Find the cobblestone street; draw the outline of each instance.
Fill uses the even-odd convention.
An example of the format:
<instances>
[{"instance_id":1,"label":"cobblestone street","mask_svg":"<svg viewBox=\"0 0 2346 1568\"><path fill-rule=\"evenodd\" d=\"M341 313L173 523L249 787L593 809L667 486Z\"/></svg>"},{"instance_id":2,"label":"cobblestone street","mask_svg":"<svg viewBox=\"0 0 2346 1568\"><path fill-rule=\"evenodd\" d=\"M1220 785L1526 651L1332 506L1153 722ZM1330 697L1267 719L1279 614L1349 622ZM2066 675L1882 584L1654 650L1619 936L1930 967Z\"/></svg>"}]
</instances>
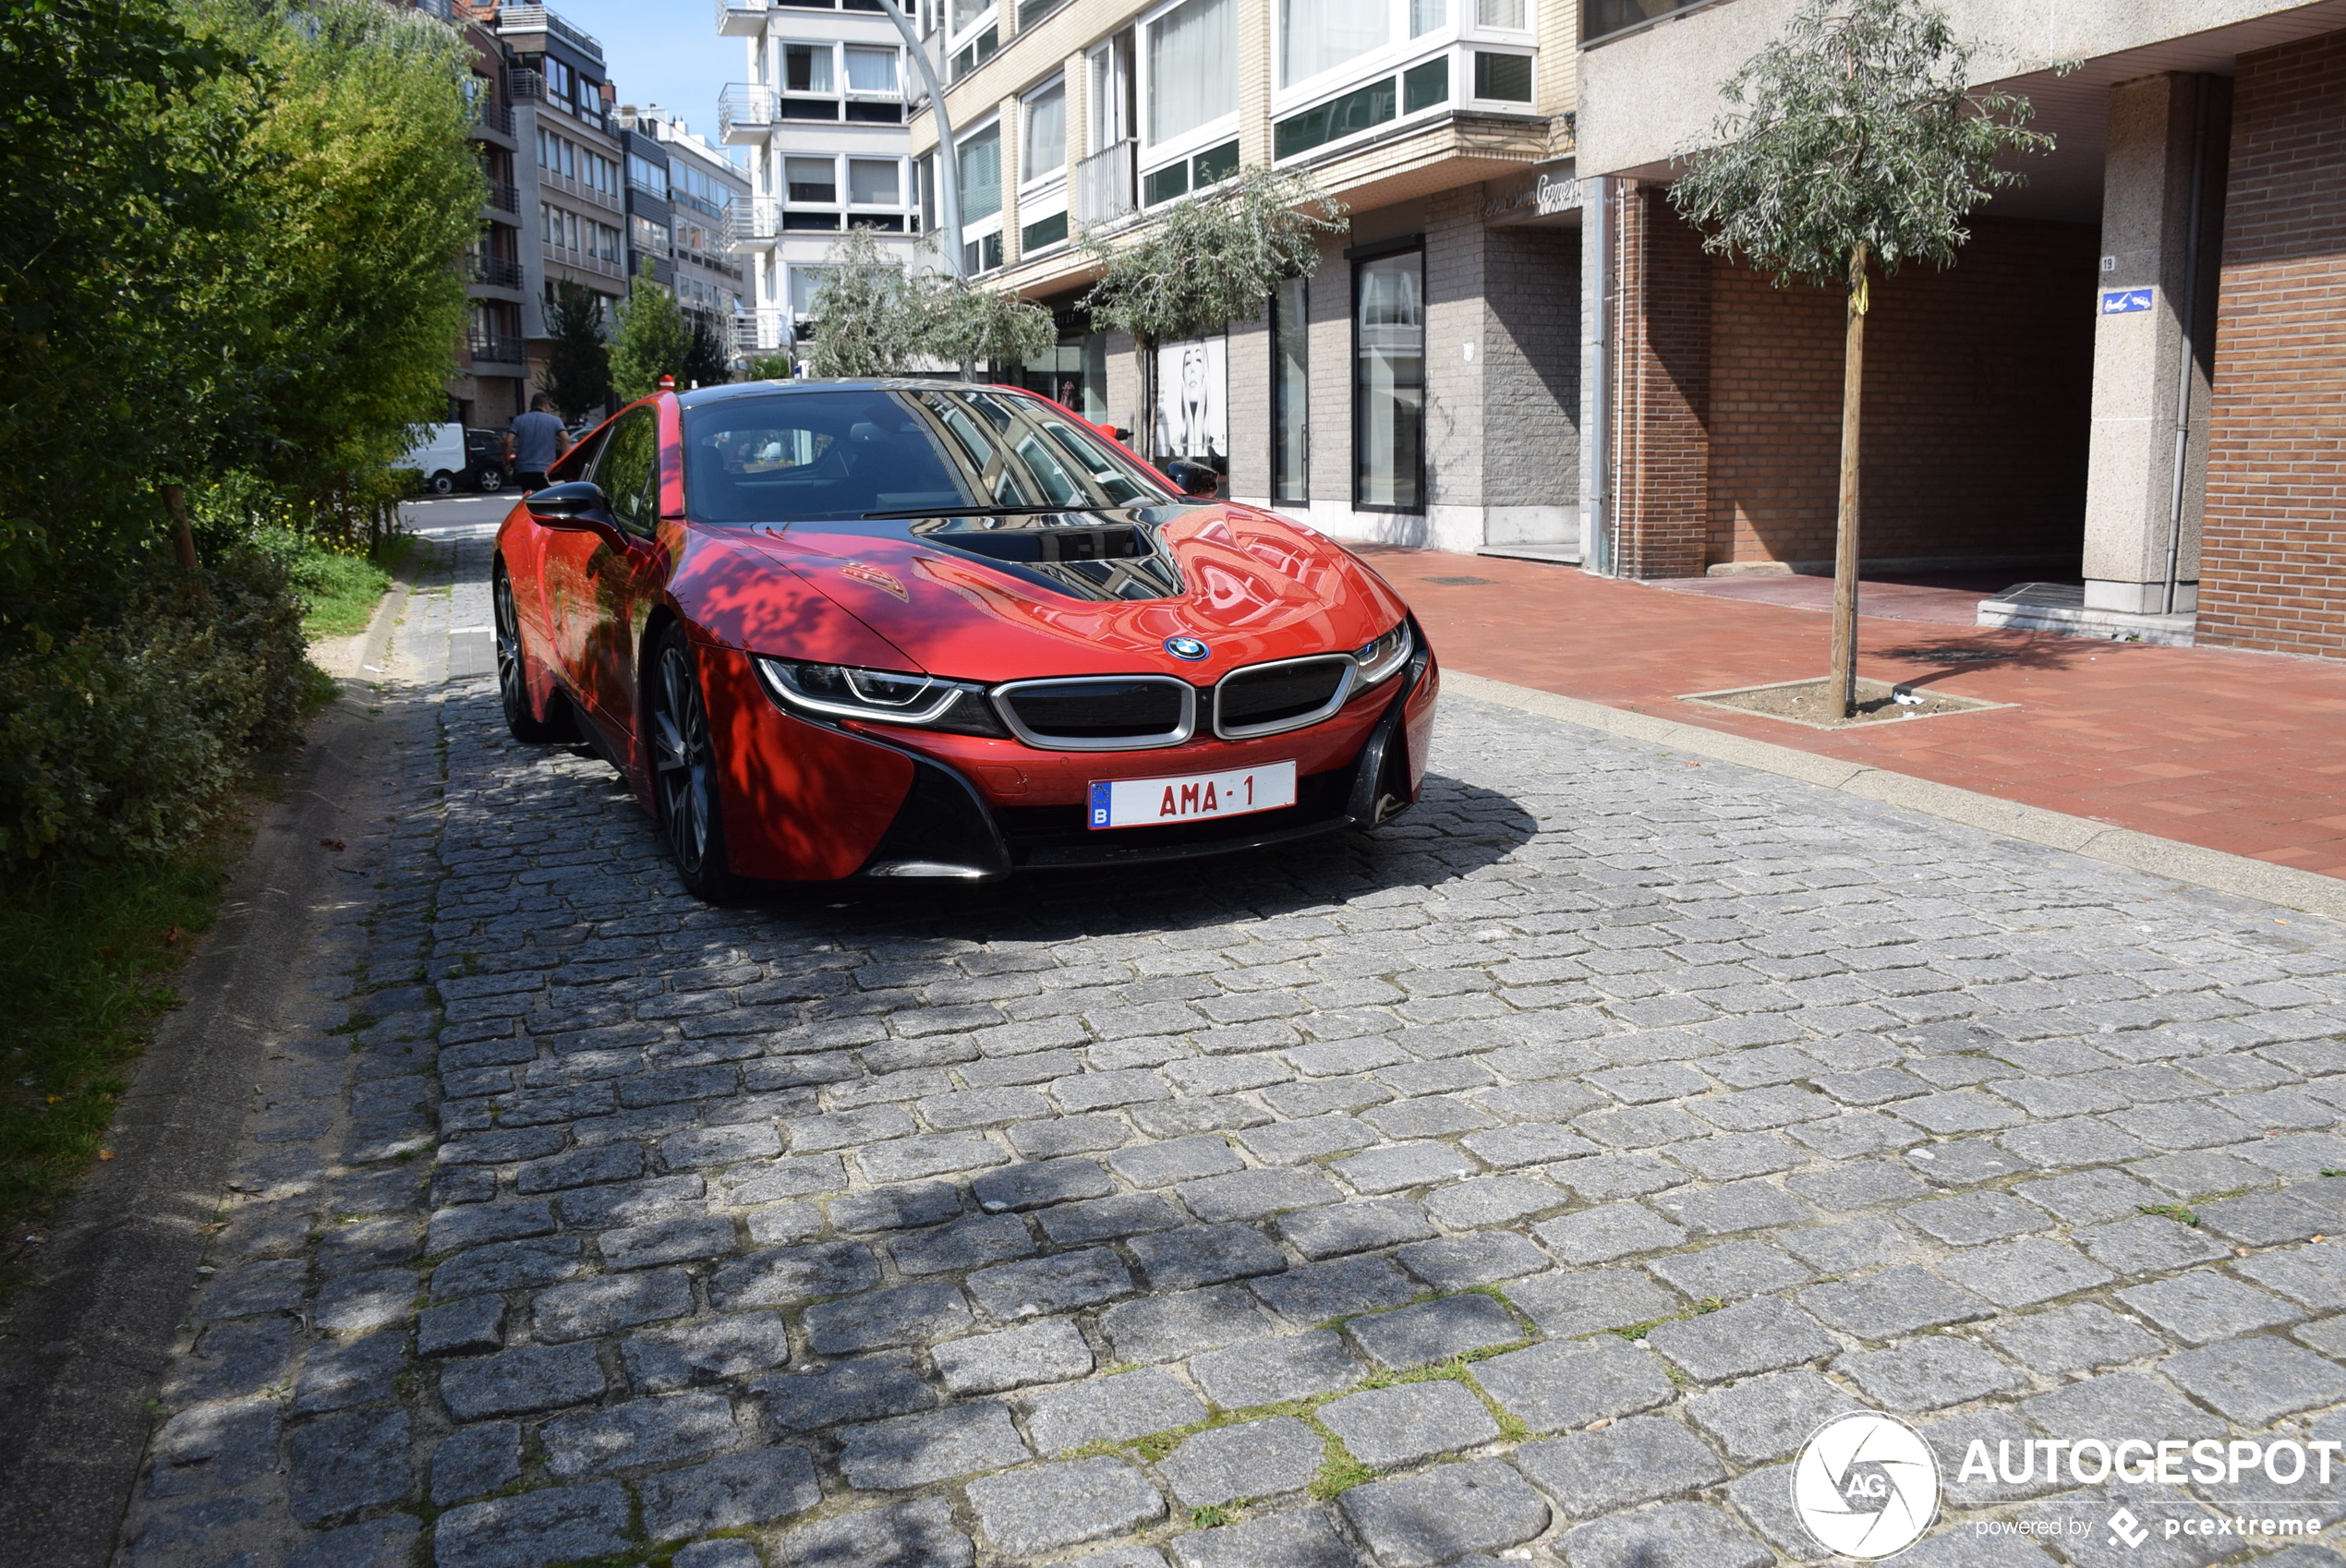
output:
<instances>
[{"instance_id":1,"label":"cobblestone street","mask_svg":"<svg viewBox=\"0 0 2346 1568\"><path fill-rule=\"evenodd\" d=\"M2295 1517L2346 1523L2346 1472L2279 1490L2258 1477L2167 1486L1957 1478L1972 1439L2346 1437L2345 1215L2346 931L2318 919L2131 874L1810 787L1447 695L1425 802L1386 829L1220 862L975 889L821 891L715 911L682 895L647 821L601 761L509 740L487 670L487 539L468 537L410 609L378 722L398 730L398 809L349 851L367 906L299 954L316 1006L276 1033L122 1539L125 1568L545 1568L586 1560L691 1568L919 1568L1084 1562L1097 1568L1424 1568L1488 1557L1584 1568L1735 1568L1824 1558L1793 1514L1787 1462L1828 1415L1869 1407L1913 1420L1941 1454L1942 1521L1908 1564L2205 1563L2300 1541L2164 1532L2285 1491ZM2129 1550L2104 1524L2122 1503L2154 1534Z\"/></svg>"}]
</instances>

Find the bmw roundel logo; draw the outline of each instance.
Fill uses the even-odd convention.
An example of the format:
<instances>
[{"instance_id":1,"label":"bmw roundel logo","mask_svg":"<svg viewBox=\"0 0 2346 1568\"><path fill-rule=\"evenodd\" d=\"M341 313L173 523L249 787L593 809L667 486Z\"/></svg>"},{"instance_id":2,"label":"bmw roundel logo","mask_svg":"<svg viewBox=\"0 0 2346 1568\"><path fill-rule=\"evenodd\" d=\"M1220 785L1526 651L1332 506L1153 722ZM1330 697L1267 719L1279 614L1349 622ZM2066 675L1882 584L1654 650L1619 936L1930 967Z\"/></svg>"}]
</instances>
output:
<instances>
[{"instance_id":1,"label":"bmw roundel logo","mask_svg":"<svg viewBox=\"0 0 2346 1568\"><path fill-rule=\"evenodd\" d=\"M1167 638L1164 645L1167 651L1175 657L1191 661L1203 660L1209 657L1210 649L1203 641L1191 636L1183 635Z\"/></svg>"}]
</instances>

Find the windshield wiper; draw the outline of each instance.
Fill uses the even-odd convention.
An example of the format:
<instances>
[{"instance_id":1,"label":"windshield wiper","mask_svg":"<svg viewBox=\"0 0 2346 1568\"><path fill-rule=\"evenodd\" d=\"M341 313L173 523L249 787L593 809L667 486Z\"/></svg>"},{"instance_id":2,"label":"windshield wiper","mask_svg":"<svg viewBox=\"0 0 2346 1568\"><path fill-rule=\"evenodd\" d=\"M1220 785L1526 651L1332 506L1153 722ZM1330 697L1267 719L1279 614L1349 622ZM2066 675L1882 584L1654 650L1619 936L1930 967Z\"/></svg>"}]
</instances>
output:
<instances>
[{"instance_id":1,"label":"windshield wiper","mask_svg":"<svg viewBox=\"0 0 2346 1568\"><path fill-rule=\"evenodd\" d=\"M1006 506L976 506L954 505L869 512L861 514L862 520L911 519L949 516L1021 516L1078 512L1099 513L1125 510L1121 507L1104 504L1074 504L1057 503L1045 505Z\"/></svg>"}]
</instances>

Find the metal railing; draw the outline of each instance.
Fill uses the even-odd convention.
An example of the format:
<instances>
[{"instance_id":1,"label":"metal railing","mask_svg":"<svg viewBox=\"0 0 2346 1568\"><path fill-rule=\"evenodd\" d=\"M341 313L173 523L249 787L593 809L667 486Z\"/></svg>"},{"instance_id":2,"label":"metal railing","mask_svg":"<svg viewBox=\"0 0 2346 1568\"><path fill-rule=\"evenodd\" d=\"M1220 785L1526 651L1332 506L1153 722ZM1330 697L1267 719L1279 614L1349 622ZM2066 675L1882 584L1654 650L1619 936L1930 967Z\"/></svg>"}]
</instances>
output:
<instances>
[{"instance_id":1,"label":"metal railing","mask_svg":"<svg viewBox=\"0 0 2346 1568\"><path fill-rule=\"evenodd\" d=\"M542 4L505 4L499 13L499 35L544 31L558 37L600 62L605 57L599 39L569 23Z\"/></svg>"},{"instance_id":2,"label":"metal railing","mask_svg":"<svg viewBox=\"0 0 2346 1568\"><path fill-rule=\"evenodd\" d=\"M501 135L510 139L515 136L514 117L510 107L499 105L485 98L472 109L471 121L475 129Z\"/></svg>"},{"instance_id":3,"label":"metal railing","mask_svg":"<svg viewBox=\"0 0 2346 1568\"><path fill-rule=\"evenodd\" d=\"M545 259L555 263L616 279L627 276L622 261L593 256L541 242Z\"/></svg>"},{"instance_id":4,"label":"metal railing","mask_svg":"<svg viewBox=\"0 0 2346 1568\"><path fill-rule=\"evenodd\" d=\"M490 180L488 184L488 195L484 205L517 215L520 210L518 189L514 184Z\"/></svg>"},{"instance_id":5,"label":"metal railing","mask_svg":"<svg viewBox=\"0 0 2346 1568\"><path fill-rule=\"evenodd\" d=\"M1126 138L1080 161L1074 167L1070 185L1070 207L1078 224L1095 225L1110 222L1136 211L1135 174L1137 140Z\"/></svg>"},{"instance_id":6,"label":"metal railing","mask_svg":"<svg viewBox=\"0 0 2346 1568\"><path fill-rule=\"evenodd\" d=\"M725 86L720 92L719 102L720 140L725 139L736 129L763 131L774 122L777 96L771 88L758 84L735 83Z\"/></svg>"},{"instance_id":7,"label":"metal railing","mask_svg":"<svg viewBox=\"0 0 2346 1568\"><path fill-rule=\"evenodd\" d=\"M735 200L730 207L719 231L720 246L729 250L745 242L771 240L780 233L783 202L778 198L760 197Z\"/></svg>"},{"instance_id":8,"label":"metal railing","mask_svg":"<svg viewBox=\"0 0 2346 1568\"><path fill-rule=\"evenodd\" d=\"M540 167L538 173L541 185L585 201L616 212L625 211L622 198L614 192L608 192L550 169Z\"/></svg>"},{"instance_id":9,"label":"metal railing","mask_svg":"<svg viewBox=\"0 0 2346 1568\"><path fill-rule=\"evenodd\" d=\"M524 270L519 262L498 258L476 255L471 258L469 272L471 282L484 285L513 289L522 288L524 281Z\"/></svg>"},{"instance_id":10,"label":"metal railing","mask_svg":"<svg viewBox=\"0 0 2346 1568\"><path fill-rule=\"evenodd\" d=\"M467 336L467 351L474 361L517 365L526 363L526 344L521 339L474 333Z\"/></svg>"}]
</instances>

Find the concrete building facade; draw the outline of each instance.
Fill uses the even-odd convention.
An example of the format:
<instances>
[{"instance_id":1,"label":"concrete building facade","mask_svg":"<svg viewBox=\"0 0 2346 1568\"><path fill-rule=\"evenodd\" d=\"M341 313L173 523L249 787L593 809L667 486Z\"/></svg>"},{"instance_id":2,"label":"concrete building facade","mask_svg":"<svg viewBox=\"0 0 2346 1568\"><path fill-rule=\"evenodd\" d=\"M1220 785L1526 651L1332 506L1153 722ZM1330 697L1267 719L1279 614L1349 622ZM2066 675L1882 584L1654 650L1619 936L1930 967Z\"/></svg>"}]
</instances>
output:
<instances>
[{"instance_id":1,"label":"concrete building facade","mask_svg":"<svg viewBox=\"0 0 2346 1568\"><path fill-rule=\"evenodd\" d=\"M1973 81L2027 95L2057 150L2024 164L2029 182L1988 202L1951 271L1906 271L1873 288L1865 389L1864 536L1868 572L1958 572L2038 580L2036 592L1985 601L1982 621L2346 657L2346 4L2186 0L2089 7L1976 0L1950 10L1973 55ZM1784 26L1796 0L1716 0L1700 6L1587 0L1579 60L1580 157L1590 211L1582 262L1593 300L1584 357L1592 553L1605 569L1638 577L1820 570L1832 553L1843 308L1837 293L1772 286L1747 270L1708 256L1666 199L1675 155L1700 145L1723 109L1719 84Z\"/></svg>"},{"instance_id":2,"label":"concrete building facade","mask_svg":"<svg viewBox=\"0 0 2346 1568\"><path fill-rule=\"evenodd\" d=\"M658 107L622 106L617 118L628 134L631 157L645 152L647 180L651 180L652 153L659 160L656 188L645 194L665 203L667 234L654 242L665 245L666 282L686 315L716 334L736 359L742 344L754 341L755 320L750 312L750 282L732 236L738 217L746 208L752 192L747 174L720 149L692 131L683 119ZM636 169L630 163L631 200Z\"/></svg>"},{"instance_id":3,"label":"concrete building facade","mask_svg":"<svg viewBox=\"0 0 2346 1568\"><path fill-rule=\"evenodd\" d=\"M1314 272L1282 288L1259 315L1200 343L1166 345L1156 358L1158 428L1132 435L1136 449L1211 463L1233 497L1278 508L1337 537L1579 558L1579 210L1573 159L1575 13L1561 0L955 0L922 7L921 25L945 90L956 147L942 150L936 115L915 105L911 151L927 170L954 156L963 193L963 255L971 271L1053 308L1063 332L1050 363L996 369L1128 431L1138 422L1143 368L1130 339L1093 330L1079 303L1100 266L1089 241L1119 244L1168 207L1256 164L1302 171L1348 209L1349 231L1326 242Z\"/></svg>"},{"instance_id":4,"label":"concrete building facade","mask_svg":"<svg viewBox=\"0 0 2346 1568\"><path fill-rule=\"evenodd\" d=\"M732 231L751 300L741 345L748 352L772 353L791 349L807 328L810 308L833 248L850 227L870 229L903 265L913 266L923 229L906 130L906 62L900 34L874 0L719 0L718 30L744 40L748 80L725 87L720 100L720 140L750 150L749 197L735 207Z\"/></svg>"}]
</instances>

